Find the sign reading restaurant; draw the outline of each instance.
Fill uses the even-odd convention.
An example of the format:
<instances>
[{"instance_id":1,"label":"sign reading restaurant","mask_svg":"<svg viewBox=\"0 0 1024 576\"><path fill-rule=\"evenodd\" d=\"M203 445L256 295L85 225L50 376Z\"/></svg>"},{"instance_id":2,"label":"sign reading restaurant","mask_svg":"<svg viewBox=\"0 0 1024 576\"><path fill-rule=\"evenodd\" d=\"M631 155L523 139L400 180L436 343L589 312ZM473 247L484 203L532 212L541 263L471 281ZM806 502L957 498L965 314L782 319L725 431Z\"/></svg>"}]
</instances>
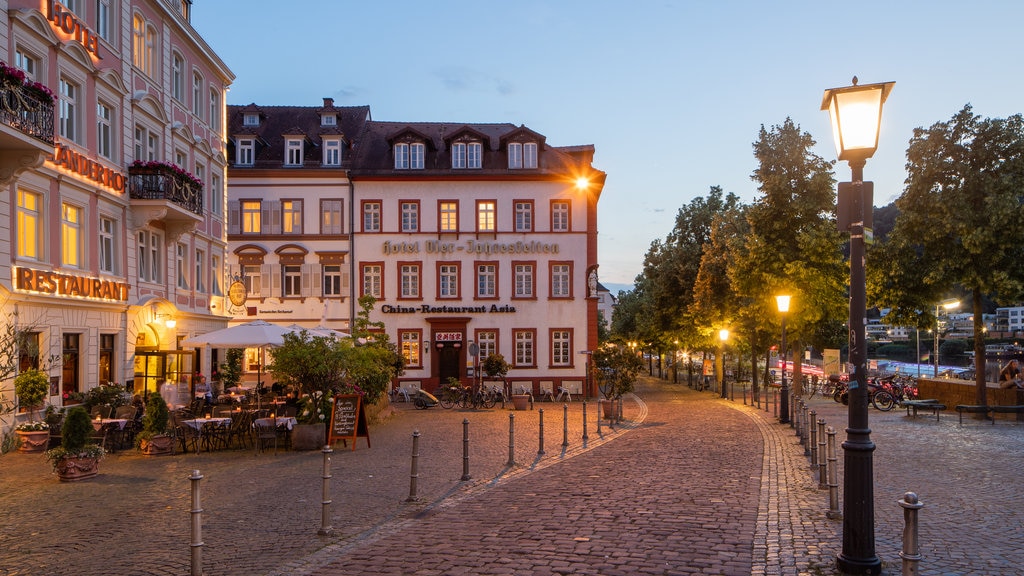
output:
<instances>
[{"instance_id":1,"label":"sign reading restaurant","mask_svg":"<svg viewBox=\"0 0 1024 576\"><path fill-rule=\"evenodd\" d=\"M445 305L441 306L434 306L426 304L418 306L411 306L389 305L386 304L381 306L381 312L385 314L399 314L426 313L432 314L445 313L457 313L461 314L472 313L515 313L517 309L513 306L507 305L458 306Z\"/></svg>"},{"instance_id":2,"label":"sign reading restaurant","mask_svg":"<svg viewBox=\"0 0 1024 576\"><path fill-rule=\"evenodd\" d=\"M54 295L103 300L127 301L129 297L129 285L125 283L70 274L39 270L21 267L13 267L15 289L23 291Z\"/></svg>"},{"instance_id":3,"label":"sign reading restaurant","mask_svg":"<svg viewBox=\"0 0 1024 576\"><path fill-rule=\"evenodd\" d=\"M423 243L424 251L431 254L451 254L458 252L473 254L557 254L561 251L559 244L536 241L498 242L482 242L470 239L463 246L452 242L428 240ZM385 255L400 254L413 254L420 253L420 241L403 241L397 242L385 241L382 246L382 250Z\"/></svg>"}]
</instances>

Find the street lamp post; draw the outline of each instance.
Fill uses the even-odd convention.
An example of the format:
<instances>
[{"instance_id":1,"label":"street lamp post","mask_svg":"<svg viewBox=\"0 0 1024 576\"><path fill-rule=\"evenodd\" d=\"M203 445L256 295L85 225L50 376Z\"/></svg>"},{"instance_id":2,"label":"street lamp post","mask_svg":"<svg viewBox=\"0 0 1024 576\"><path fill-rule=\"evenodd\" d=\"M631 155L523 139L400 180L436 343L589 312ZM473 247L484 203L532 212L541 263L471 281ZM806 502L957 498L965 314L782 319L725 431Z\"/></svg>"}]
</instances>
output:
<instances>
[{"instance_id":1,"label":"street lamp post","mask_svg":"<svg viewBox=\"0 0 1024 576\"><path fill-rule=\"evenodd\" d=\"M939 319L940 308L944 309L948 312L960 306L960 301L954 298L950 298L936 304L935 318L936 316L934 342L934 372L933 377L938 379L939 369L939 349L940 341Z\"/></svg>"},{"instance_id":2,"label":"street lamp post","mask_svg":"<svg viewBox=\"0 0 1024 576\"><path fill-rule=\"evenodd\" d=\"M781 372L780 404L779 409L779 423L790 423L789 404L789 389L786 374L787 363L786 350L786 341L785 314L789 311L790 295L776 295L777 307L781 317L781 346L780 350L782 363Z\"/></svg>"},{"instance_id":3,"label":"street lamp post","mask_svg":"<svg viewBox=\"0 0 1024 576\"><path fill-rule=\"evenodd\" d=\"M673 361L672 365L673 369L673 384L678 384L678 372L679 350L679 340L674 341L675 348L673 352Z\"/></svg>"},{"instance_id":4,"label":"street lamp post","mask_svg":"<svg viewBox=\"0 0 1024 576\"><path fill-rule=\"evenodd\" d=\"M854 76L852 86L825 90L820 109L829 111L839 161L848 161L853 181L839 184L837 222L841 231L848 230L850 234L849 356L853 371L849 384L849 396L847 438L843 443L844 459L843 550L837 555L837 568L845 574L881 574L881 561L875 552L875 538L873 488L873 444L868 423L868 398L866 364L866 292L864 256L866 231L870 233L873 202L873 183L863 181L863 167L877 149L882 107L895 83L889 82L858 86Z\"/></svg>"},{"instance_id":5,"label":"street lamp post","mask_svg":"<svg viewBox=\"0 0 1024 576\"><path fill-rule=\"evenodd\" d=\"M726 342L729 336L729 330L724 328L719 331L720 347L720 352L719 375L720 381L719 385L720 389L720 398L727 398L725 378L725 348Z\"/></svg>"}]
</instances>

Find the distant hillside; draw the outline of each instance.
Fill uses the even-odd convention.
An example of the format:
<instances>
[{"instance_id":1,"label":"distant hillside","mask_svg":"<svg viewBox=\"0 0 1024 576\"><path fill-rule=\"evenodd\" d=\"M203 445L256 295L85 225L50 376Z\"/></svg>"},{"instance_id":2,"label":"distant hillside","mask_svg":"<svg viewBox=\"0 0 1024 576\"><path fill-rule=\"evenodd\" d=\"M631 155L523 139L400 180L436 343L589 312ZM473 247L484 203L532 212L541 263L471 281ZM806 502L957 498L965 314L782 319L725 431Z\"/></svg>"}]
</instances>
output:
<instances>
[{"instance_id":1,"label":"distant hillside","mask_svg":"<svg viewBox=\"0 0 1024 576\"><path fill-rule=\"evenodd\" d=\"M602 282L602 285L606 287L610 291L612 295L617 296L620 291L630 291L634 288L634 284L622 284L614 283Z\"/></svg>"}]
</instances>

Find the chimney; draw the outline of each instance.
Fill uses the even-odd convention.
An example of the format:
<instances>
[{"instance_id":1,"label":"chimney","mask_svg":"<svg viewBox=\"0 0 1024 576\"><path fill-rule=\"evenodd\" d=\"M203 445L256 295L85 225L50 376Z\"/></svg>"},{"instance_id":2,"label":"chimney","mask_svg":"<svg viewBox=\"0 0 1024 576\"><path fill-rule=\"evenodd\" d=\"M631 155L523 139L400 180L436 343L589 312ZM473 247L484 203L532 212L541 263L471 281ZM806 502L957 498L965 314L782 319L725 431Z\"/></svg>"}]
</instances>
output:
<instances>
[{"instance_id":1,"label":"chimney","mask_svg":"<svg viewBox=\"0 0 1024 576\"><path fill-rule=\"evenodd\" d=\"M323 107L326 108L332 108L334 103L333 98L326 97L324 98L323 99Z\"/></svg>"}]
</instances>

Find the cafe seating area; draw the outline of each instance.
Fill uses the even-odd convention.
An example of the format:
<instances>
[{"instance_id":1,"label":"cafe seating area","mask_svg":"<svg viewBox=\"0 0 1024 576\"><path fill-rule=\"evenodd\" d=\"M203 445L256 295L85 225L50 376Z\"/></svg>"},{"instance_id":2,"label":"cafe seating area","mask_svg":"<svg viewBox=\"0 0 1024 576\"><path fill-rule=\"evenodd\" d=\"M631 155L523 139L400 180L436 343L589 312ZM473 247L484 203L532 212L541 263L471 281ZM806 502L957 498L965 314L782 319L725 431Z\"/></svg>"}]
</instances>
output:
<instances>
[{"instance_id":1,"label":"cafe seating area","mask_svg":"<svg viewBox=\"0 0 1024 576\"><path fill-rule=\"evenodd\" d=\"M197 399L187 408L173 410L170 415L171 424L178 449L185 453L196 453L238 449L255 449L261 452L271 450L288 450L291 445L291 431L297 422L296 416L297 408L281 399L268 397L257 402L239 401L232 398L225 403L206 405L202 398Z\"/></svg>"}]
</instances>

